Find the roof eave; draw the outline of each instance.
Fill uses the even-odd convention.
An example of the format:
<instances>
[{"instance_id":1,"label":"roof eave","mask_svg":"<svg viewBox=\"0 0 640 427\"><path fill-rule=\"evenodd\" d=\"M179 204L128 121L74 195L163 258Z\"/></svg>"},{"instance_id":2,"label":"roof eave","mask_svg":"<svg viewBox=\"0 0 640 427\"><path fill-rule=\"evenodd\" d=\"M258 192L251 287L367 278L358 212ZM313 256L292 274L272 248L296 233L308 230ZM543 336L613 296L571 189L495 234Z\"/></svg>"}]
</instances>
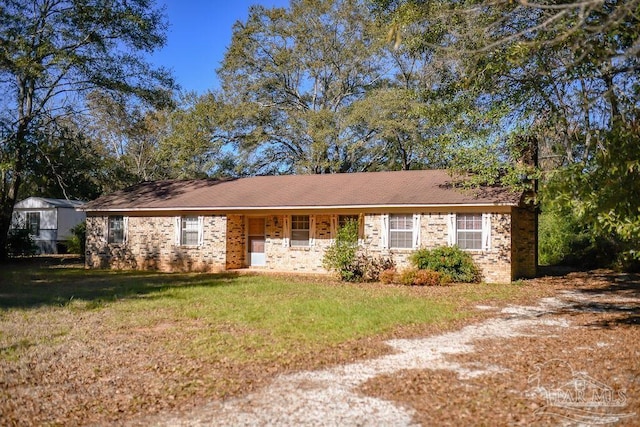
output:
<instances>
[{"instance_id":1,"label":"roof eave","mask_svg":"<svg viewBox=\"0 0 640 427\"><path fill-rule=\"evenodd\" d=\"M409 208L445 208L449 207L453 208L472 207L495 207L518 206L518 203L512 202L486 202L484 203L467 203L445 204L390 204L368 205L329 205L307 206L303 205L299 206L225 206L213 207L209 206L189 207L170 207L114 208L99 208L93 209L83 207L76 209L87 212L159 212L190 211L213 211L217 212L232 211L256 211L273 210L277 211L310 210L334 210L357 209L386 209Z\"/></svg>"}]
</instances>

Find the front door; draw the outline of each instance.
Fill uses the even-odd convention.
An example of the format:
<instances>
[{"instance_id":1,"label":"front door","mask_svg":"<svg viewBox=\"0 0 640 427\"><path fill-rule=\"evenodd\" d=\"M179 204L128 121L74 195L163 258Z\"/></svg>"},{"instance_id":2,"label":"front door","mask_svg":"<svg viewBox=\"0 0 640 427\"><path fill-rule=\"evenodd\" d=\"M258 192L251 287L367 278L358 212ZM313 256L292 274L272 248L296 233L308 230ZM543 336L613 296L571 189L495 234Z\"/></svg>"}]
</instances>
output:
<instances>
[{"instance_id":1,"label":"front door","mask_svg":"<svg viewBox=\"0 0 640 427\"><path fill-rule=\"evenodd\" d=\"M248 218L248 253L250 266L262 266L266 265L265 248L265 218Z\"/></svg>"}]
</instances>

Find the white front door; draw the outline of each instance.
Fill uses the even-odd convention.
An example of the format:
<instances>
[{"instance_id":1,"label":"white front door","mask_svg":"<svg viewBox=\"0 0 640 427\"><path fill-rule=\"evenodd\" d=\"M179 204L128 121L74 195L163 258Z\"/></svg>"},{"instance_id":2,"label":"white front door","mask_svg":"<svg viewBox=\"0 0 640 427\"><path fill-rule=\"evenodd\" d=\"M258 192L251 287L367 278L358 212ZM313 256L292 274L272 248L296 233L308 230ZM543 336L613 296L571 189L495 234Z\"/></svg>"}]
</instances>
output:
<instances>
[{"instance_id":1,"label":"white front door","mask_svg":"<svg viewBox=\"0 0 640 427\"><path fill-rule=\"evenodd\" d=\"M266 265L265 246L265 218L248 218L248 237L247 237L249 261L249 266L262 266Z\"/></svg>"}]
</instances>

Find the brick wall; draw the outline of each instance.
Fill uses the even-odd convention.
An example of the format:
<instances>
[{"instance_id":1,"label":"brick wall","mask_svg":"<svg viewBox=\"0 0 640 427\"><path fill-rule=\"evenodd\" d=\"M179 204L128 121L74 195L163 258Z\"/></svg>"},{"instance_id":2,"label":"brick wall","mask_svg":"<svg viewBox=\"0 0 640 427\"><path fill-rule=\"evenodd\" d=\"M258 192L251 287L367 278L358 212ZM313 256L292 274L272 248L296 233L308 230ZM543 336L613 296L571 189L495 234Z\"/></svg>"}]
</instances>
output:
<instances>
[{"instance_id":1,"label":"brick wall","mask_svg":"<svg viewBox=\"0 0 640 427\"><path fill-rule=\"evenodd\" d=\"M202 247L189 247L176 245L176 225L174 216L128 216L127 241L123 244L107 244L107 216L97 217L91 216L87 217L87 232L86 265L90 268L105 268L174 271L195 271L210 272L224 270L226 261L226 216L204 216L203 226L204 230Z\"/></svg>"},{"instance_id":2,"label":"brick wall","mask_svg":"<svg viewBox=\"0 0 640 427\"><path fill-rule=\"evenodd\" d=\"M484 281L502 283L511 281L511 273L510 256L511 248L510 225L510 214L492 213L491 247L490 251L470 251L472 257L480 269ZM381 214L365 215L365 227L366 241L369 245L368 253L379 256L390 257L394 260L398 269L406 268L411 266L409 258L414 251L413 249L381 249L380 236L382 225ZM439 213L421 212L420 247L430 249L448 244L448 213Z\"/></svg>"},{"instance_id":3,"label":"brick wall","mask_svg":"<svg viewBox=\"0 0 640 427\"><path fill-rule=\"evenodd\" d=\"M154 269L164 271L212 271L241 268L248 266L246 256L246 215L204 216L204 244L200 247L183 247L175 245L175 216L160 217L136 216L129 218L127 243L123 245L111 245L106 243L106 217L87 217L87 267L94 268ZM491 247L490 251L471 251L472 256L482 271L483 279L489 282L509 282L513 278L535 275L535 239L532 213L517 208L513 216L507 213L492 213ZM258 268L273 271L325 273L322 263L324 252L332 243L332 214L322 214L315 217L316 224L313 244L307 247L292 247L283 245L284 231L284 215L265 215L265 241L266 265ZM412 249L381 249L382 215L369 213L362 216L364 223L362 236L366 253L375 256L392 257L399 269L408 267ZM422 212L421 217L421 247L430 248L447 244L447 213ZM512 264L512 243L514 264Z\"/></svg>"},{"instance_id":4,"label":"brick wall","mask_svg":"<svg viewBox=\"0 0 640 427\"><path fill-rule=\"evenodd\" d=\"M316 221L315 237L313 244L307 247L297 247L283 246L284 228L284 215L267 216L266 227L266 243L265 248L266 254L266 264L265 269L275 271L299 272L312 273L327 273L322 264L323 255L326 248L330 246L332 237L331 234L331 215L316 215Z\"/></svg>"},{"instance_id":5,"label":"brick wall","mask_svg":"<svg viewBox=\"0 0 640 427\"><path fill-rule=\"evenodd\" d=\"M245 265L245 218L241 215L229 215L227 221L227 243L226 266L227 269L234 269L243 268Z\"/></svg>"},{"instance_id":6,"label":"brick wall","mask_svg":"<svg viewBox=\"0 0 640 427\"><path fill-rule=\"evenodd\" d=\"M535 277L537 272L537 237L536 214L533 209L519 208L514 208L512 215L512 236L513 252L512 275L513 279Z\"/></svg>"},{"instance_id":7,"label":"brick wall","mask_svg":"<svg viewBox=\"0 0 640 427\"><path fill-rule=\"evenodd\" d=\"M511 224L511 218L510 214L504 213L492 213L491 218L491 241L490 250L486 251L471 251L471 255L481 271L483 280L487 282L502 283L507 283L511 281L511 238L510 234Z\"/></svg>"}]
</instances>

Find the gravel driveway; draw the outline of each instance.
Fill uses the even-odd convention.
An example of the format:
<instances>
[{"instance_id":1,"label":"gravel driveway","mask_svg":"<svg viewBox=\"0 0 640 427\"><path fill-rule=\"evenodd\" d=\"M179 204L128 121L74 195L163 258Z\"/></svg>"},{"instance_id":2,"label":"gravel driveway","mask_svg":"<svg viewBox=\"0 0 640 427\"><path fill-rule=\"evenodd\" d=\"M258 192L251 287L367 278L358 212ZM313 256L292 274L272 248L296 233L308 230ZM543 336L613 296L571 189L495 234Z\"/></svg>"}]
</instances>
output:
<instances>
[{"instance_id":1,"label":"gravel driveway","mask_svg":"<svg viewBox=\"0 0 640 427\"><path fill-rule=\"evenodd\" d=\"M395 339L387 342L396 352L379 358L317 371L302 372L278 377L269 385L257 392L227 401L212 403L183 414L153 419L154 424L173 426L245 425L348 426L388 425L399 426L418 425L426 419L432 422L442 419L430 418L432 409L422 409L410 398L390 398L381 392L379 397L363 393L363 385L380 378L404 388L408 372L422 372L447 371L455 375L454 382L475 381L495 377L511 369L497 363L487 362L463 363L460 356L474 356L482 343L486 352L486 342L509 342L521 336L531 340L575 334L583 325L577 315L599 316L605 303L622 309L630 307L636 313L640 303L637 293L621 295L604 292L586 294L576 291L562 291L556 297L540 299L534 306L510 306L500 309L489 306L477 307L482 310L493 310L496 314L483 322L467 326L457 331L420 339ZM637 364L630 367L637 375L622 385L626 401L612 412L610 407L594 409L594 405L586 405L573 411L569 407L561 419L569 423L596 424L620 422L630 425L640 424L636 409L638 401L640 352L636 346L632 351ZM520 409L522 422L540 421L541 403L535 403L534 396L546 391L540 383L521 386L518 398L523 402L532 401L531 407ZM591 418L576 419L586 407L591 412ZM537 360L553 360L559 355L547 353ZM480 423L494 423L480 414L474 420ZM562 340L557 340L557 353L562 354ZM631 333L638 333L640 325L631 325ZM460 420L463 414L453 415L453 420ZM467 399L473 399L473 387ZM501 413L496 410L487 413L492 415ZM609 344L595 345L604 348ZM554 418L546 418L553 424ZM573 360L568 353L564 356Z\"/></svg>"}]
</instances>

